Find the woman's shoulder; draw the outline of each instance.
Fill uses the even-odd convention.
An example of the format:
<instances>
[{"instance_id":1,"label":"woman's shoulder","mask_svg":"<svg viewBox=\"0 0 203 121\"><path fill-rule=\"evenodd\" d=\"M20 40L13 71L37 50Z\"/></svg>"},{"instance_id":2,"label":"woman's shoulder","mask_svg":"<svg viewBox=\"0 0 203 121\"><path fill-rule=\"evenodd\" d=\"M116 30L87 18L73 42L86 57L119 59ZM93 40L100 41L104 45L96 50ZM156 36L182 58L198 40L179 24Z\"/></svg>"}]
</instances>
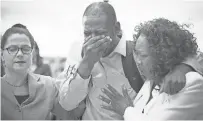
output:
<instances>
[{"instance_id":1,"label":"woman's shoulder","mask_svg":"<svg viewBox=\"0 0 203 121\"><path fill-rule=\"evenodd\" d=\"M55 79L49 76L39 75L41 74L33 74L35 73L31 74L31 75L34 79L38 80L38 83L45 84L43 85L50 87L48 86L53 86L53 85L55 81Z\"/></svg>"},{"instance_id":2,"label":"woman's shoulder","mask_svg":"<svg viewBox=\"0 0 203 121\"><path fill-rule=\"evenodd\" d=\"M202 88L203 90L203 76L200 74L196 72L189 72L185 75L186 77L186 83L185 87L189 87L193 86L197 85L195 86L200 85Z\"/></svg>"},{"instance_id":3,"label":"woman's shoulder","mask_svg":"<svg viewBox=\"0 0 203 121\"><path fill-rule=\"evenodd\" d=\"M41 67L45 69L50 69L50 66L47 64L42 64Z\"/></svg>"},{"instance_id":4,"label":"woman's shoulder","mask_svg":"<svg viewBox=\"0 0 203 121\"><path fill-rule=\"evenodd\" d=\"M42 93L44 92L42 91L43 89L45 92L48 97L46 98L53 98L53 96L55 96L57 94L58 90L56 87L55 83L55 79L49 76L39 75L41 74L33 74L35 73L31 74L33 79L37 80L35 84L33 85L37 86L41 94ZM49 90L47 91L45 91L45 90ZM33 81L32 79L31 81Z\"/></svg>"}]
</instances>

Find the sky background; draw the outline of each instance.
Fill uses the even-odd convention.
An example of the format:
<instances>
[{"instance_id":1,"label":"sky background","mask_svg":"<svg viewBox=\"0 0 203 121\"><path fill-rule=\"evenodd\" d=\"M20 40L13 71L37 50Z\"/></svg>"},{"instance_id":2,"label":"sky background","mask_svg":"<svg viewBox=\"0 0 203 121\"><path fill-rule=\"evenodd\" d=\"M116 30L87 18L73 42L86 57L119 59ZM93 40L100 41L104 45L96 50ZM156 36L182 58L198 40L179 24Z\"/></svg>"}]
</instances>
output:
<instances>
[{"instance_id":1,"label":"sky background","mask_svg":"<svg viewBox=\"0 0 203 121\"><path fill-rule=\"evenodd\" d=\"M21 23L27 26L27 27L33 35L39 46L41 55L48 57L67 57L71 54L75 54L79 50L80 46L76 46L79 42L83 41L82 15L86 7L93 2L100 1L102 0L1 0L1 35L7 29L16 23ZM203 0L196 1L192 0L109 0L109 3L113 5L116 11L117 17L121 24L121 28L123 29L126 39L132 40L133 31L135 26L141 22L153 19L153 18L164 17L170 20L178 21L176 22L181 23L187 23L195 25L190 30L195 33L200 50L203 50Z\"/></svg>"}]
</instances>

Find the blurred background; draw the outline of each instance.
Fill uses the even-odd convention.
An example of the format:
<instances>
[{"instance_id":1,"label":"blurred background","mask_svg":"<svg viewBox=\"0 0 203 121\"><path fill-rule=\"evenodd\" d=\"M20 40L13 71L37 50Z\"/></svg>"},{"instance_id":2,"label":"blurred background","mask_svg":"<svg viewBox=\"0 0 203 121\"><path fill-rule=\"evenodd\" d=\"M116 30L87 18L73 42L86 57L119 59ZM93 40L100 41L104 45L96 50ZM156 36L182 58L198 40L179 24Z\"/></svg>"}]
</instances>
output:
<instances>
[{"instance_id":1,"label":"blurred background","mask_svg":"<svg viewBox=\"0 0 203 121\"><path fill-rule=\"evenodd\" d=\"M40 53L43 58L44 63L50 64L53 77L56 77L64 68L65 63L67 58L80 54L80 46L79 45L83 39L82 16L85 9L90 3L102 0L1 0L1 35L10 27L14 24L19 23L26 25L29 30L32 34L40 49ZM203 30L202 32L203 24L203 0L198 1L190 0L109 0L109 3L113 5L117 14L117 17L121 24L121 27L124 33L125 39L132 40L133 31L135 26L141 22L149 20L155 18L160 17L164 17L170 20L174 20L180 23L192 24L191 31L195 33L199 47L202 52L203 48Z\"/></svg>"}]
</instances>

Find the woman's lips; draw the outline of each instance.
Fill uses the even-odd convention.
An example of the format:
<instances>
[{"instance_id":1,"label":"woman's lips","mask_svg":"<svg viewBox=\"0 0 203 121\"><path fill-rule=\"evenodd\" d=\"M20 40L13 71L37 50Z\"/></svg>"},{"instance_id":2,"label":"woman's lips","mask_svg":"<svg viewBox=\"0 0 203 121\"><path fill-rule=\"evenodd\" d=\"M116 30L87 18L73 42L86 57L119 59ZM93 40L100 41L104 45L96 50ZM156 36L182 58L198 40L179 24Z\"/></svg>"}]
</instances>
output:
<instances>
[{"instance_id":1,"label":"woman's lips","mask_svg":"<svg viewBox=\"0 0 203 121\"><path fill-rule=\"evenodd\" d=\"M27 63L24 61L17 61L14 63Z\"/></svg>"}]
</instances>

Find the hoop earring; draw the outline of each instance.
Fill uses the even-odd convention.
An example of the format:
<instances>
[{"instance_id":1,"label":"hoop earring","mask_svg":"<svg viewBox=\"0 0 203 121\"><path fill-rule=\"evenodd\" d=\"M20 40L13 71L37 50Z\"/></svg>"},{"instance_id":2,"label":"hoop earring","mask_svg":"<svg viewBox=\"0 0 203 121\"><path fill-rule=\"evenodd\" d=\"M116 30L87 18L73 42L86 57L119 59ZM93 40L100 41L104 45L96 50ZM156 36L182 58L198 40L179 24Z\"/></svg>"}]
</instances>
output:
<instances>
[{"instance_id":1,"label":"hoop earring","mask_svg":"<svg viewBox=\"0 0 203 121\"><path fill-rule=\"evenodd\" d=\"M2 64L4 68L6 67L5 60L2 60Z\"/></svg>"}]
</instances>

